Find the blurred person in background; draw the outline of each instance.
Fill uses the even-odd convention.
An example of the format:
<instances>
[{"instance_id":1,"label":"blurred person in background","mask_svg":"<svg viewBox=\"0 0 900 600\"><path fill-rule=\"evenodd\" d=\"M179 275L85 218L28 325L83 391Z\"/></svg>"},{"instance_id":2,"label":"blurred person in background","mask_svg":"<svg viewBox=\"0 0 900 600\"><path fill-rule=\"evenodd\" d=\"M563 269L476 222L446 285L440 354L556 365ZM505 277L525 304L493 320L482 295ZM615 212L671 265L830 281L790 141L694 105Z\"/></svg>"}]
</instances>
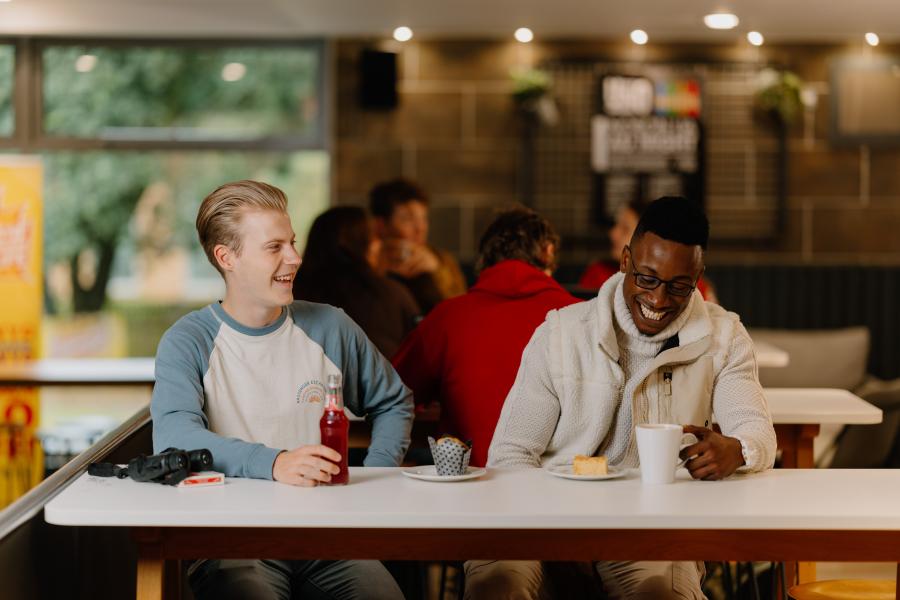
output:
<instances>
[{"instance_id":1,"label":"blurred person in background","mask_svg":"<svg viewBox=\"0 0 900 600\"><path fill-rule=\"evenodd\" d=\"M516 208L499 214L488 227L479 243L478 280L467 294L441 302L413 331L393 359L394 366L419 403L438 399L441 405L440 430L473 442L471 464L484 467L492 436L505 398L514 381L523 350L537 326L543 322L548 311L579 302L550 277L556 265L560 239L550 223L536 212L523 208Z\"/></svg>"},{"instance_id":2,"label":"blurred person in background","mask_svg":"<svg viewBox=\"0 0 900 600\"><path fill-rule=\"evenodd\" d=\"M316 218L310 229L302 262L294 282L293 290L295 299L329 304L343 309L362 329L379 350L388 358L396 351L404 337L413 329L420 314L419 306L409 291L401 284L377 272L382 243L375 233L373 220L363 208L354 206L342 206L329 209Z\"/></svg>"},{"instance_id":3,"label":"blurred person in background","mask_svg":"<svg viewBox=\"0 0 900 600\"><path fill-rule=\"evenodd\" d=\"M582 275L578 283L579 287L589 290L598 290L610 277L619 272L622 254L624 249L629 243L642 214L650 203L639 199L633 199L620 207L616 214L616 221L608 232L610 243L610 253L608 258L604 260L599 260L589 265ZM713 285L704 275L698 283L698 289L705 300L711 302L718 303Z\"/></svg>"},{"instance_id":4,"label":"blurred person in background","mask_svg":"<svg viewBox=\"0 0 900 600\"><path fill-rule=\"evenodd\" d=\"M427 242L429 229L428 212L428 197L418 185L405 179L394 179L375 186L369 193L370 210L375 219L377 233L383 243L381 251L381 267L392 277L404 284L416 299L423 312L427 313L442 300L463 294L466 290L466 283L458 262L449 252L432 247Z\"/></svg>"}]
</instances>

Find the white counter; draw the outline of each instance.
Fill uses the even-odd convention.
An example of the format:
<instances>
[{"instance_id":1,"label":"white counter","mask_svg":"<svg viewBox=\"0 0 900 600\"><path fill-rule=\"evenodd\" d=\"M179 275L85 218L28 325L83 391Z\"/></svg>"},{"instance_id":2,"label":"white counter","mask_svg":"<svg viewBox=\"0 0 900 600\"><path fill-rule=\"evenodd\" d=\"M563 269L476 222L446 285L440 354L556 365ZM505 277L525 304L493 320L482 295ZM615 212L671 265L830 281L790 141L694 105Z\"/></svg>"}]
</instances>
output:
<instances>
[{"instance_id":1,"label":"white counter","mask_svg":"<svg viewBox=\"0 0 900 600\"><path fill-rule=\"evenodd\" d=\"M350 486L301 488L261 480L229 479L224 486L195 489L180 489L154 484L82 476L45 507L46 521L59 525L326 528L596 529L687 529L900 530L900 470L776 470L754 475L738 475L721 482L694 481L683 471L673 485L643 486L636 471L621 479L601 481L575 481L560 479L538 469L490 470L484 478L457 483L433 483L407 479L395 468L352 468Z\"/></svg>"}]
</instances>

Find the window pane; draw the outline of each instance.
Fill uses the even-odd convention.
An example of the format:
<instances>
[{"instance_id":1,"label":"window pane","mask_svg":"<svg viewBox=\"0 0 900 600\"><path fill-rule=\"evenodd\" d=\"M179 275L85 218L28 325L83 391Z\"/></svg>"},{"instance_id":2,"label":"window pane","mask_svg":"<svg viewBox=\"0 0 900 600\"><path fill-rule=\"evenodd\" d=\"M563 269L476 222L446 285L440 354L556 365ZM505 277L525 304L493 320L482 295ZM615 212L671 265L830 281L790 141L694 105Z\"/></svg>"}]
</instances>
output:
<instances>
[{"instance_id":1,"label":"window pane","mask_svg":"<svg viewBox=\"0 0 900 600\"><path fill-rule=\"evenodd\" d=\"M319 80L320 48L314 45L298 46L200 48L169 46L123 47L83 46L50 46L43 49L44 132L49 135L112 140L193 141L198 140L250 140L272 136L317 140L320 132Z\"/></svg>"},{"instance_id":2,"label":"window pane","mask_svg":"<svg viewBox=\"0 0 900 600\"><path fill-rule=\"evenodd\" d=\"M14 120L13 99L15 50L13 45L0 45L0 136L5 137L11 137L14 131Z\"/></svg>"},{"instance_id":3,"label":"window pane","mask_svg":"<svg viewBox=\"0 0 900 600\"><path fill-rule=\"evenodd\" d=\"M54 152L45 154L45 274L47 286L45 356L63 356L72 354L152 356L165 329L190 310L222 297L224 286L220 276L209 263L198 243L194 223L200 202L210 192L224 182L246 178L259 179L280 187L288 196L290 213L300 252L312 219L328 206L329 158L324 150L287 153L189 151L169 152L97 152ZM85 328L92 322L99 323L88 334Z\"/></svg>"}]
</instances>

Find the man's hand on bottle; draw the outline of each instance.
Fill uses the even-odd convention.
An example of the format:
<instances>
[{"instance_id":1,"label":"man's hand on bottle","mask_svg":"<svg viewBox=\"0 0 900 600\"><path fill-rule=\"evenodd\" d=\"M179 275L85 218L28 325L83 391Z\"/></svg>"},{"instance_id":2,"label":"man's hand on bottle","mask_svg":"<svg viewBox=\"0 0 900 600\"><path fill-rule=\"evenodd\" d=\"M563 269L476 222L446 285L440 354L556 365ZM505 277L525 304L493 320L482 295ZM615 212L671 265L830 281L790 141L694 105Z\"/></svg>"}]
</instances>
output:
<instances>
[{"instance_id":1,"label":"man's hand on bottle","mask_svg":"<svg viewBox=\"0 0 900 600\"><path fill-rule=\"evenodd\" d=\"M310 487L329 482L334 474L337 474L340 470L338 463L341 459L340 454L327 446L321 445L305 445L290 451L283 451L276 457L273 467L273 480L280 482L299 486Z\"/></svg>"}]
</instances>

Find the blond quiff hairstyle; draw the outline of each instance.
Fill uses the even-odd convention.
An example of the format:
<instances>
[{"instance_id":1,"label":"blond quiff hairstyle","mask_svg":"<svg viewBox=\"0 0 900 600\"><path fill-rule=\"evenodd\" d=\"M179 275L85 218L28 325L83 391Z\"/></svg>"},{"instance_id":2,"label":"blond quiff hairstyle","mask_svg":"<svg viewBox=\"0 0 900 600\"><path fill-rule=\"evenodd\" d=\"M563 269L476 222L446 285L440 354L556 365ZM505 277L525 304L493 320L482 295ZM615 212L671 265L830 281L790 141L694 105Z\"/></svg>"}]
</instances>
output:
<instances>
[{"instance_id":1,"label":"blond quiff hairstyle","mask_svg":"<svg viewBox=\"0 0 900 600\"><path fill-rule=\"evenodd\" d=\"M274 210L287 213L287 198L283 191L276 187L262 182L251 180L242 180L222 185L207 196L201 203L196 220L196 227L200 242L211 264L224 276L214 254L215 247L220 244L225 245L237 254L241 252L241 243L240 226L243 209L255 209Z\"/></svg>"}]
</instances>

